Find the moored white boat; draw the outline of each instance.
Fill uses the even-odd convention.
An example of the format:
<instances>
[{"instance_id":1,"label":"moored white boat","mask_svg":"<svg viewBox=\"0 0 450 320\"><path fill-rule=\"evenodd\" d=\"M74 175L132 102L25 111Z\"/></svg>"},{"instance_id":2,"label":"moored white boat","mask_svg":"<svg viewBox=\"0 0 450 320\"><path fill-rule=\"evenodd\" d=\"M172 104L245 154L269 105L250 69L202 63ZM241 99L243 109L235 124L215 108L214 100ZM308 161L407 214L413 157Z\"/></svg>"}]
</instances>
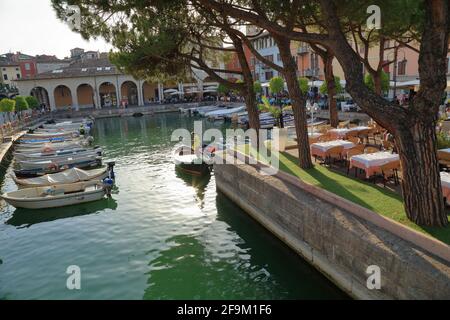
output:
<instances>
[{"instance_id":1,"label":"moored white boat","mask_svg":"<svg viewBox=\"0 0 450 320\"><path fill-rule=\"evenodd\" d=\"M243 112L246 108L245 106L241 106L239 107L231 108L221 109L209 112L205 114L205 118L206 117L211 120L218 120L222 119L226 116L236 114Z\"/></svg>"},{"instance_id":2,"label":"moored white boat","mask_svg":"<svg viewBox=\"0 0 450 320\"><path fill-rule=\"evenodd\" d=\"M43 139L49 139L62 138L60 137L67 138L76 138L80 136L79 132L73 131L65 131L61 132L57 132L51 133L52 132L44 133L46 132L40 133L27 133L21 136L20 140L24 140Z\"/></svg>"},{"instance_id":3,"label":"moored white boat","mask_svg":"<svg viewBox=\"0 0 450 320\"><path fill-rule=\"evenodd\" d=\"M17 208L35 209L52 208L78 204L99 200L103 198L107 192L107 190L102 181L96 181L80 182L76 183L51 186L28 188L3 194L1 197L9 204Z\"/></svg>"},{"instance_id":4,"label":"moored white boat","mask_svg":"<svg viewBox=\"0 0 450 320\"><path fill-rule=\"evenodd\" d=\"M67 166L69 167L78 163L82 163L89 162L97 160L101 161L101 157L94 153L94 154L83 155L79 156L76 155L72 156L66 156L57 158L50 160L45 160L39 159L34 161L32 160L28 160L18 161L18 165L19 165L21 169L25 170L44 169L49 169Z\"/></svg>"},{"instance_id":5,"label":"moored white boat","mask_svg":"<svg viewBox=\"0 0 450 320\"><path fill-rule=\"evenodd\" d=\"M12 177L16 184L20 187L28 188L33 187L39 187L63 184L74 183L85 181L96 180L102 180L105 178L110 177L114 179L115 175L113 169L115 164L109 162L107 167L89 170L88 171L77 168L68 169L59 173L49 174L42 176L34 178L24 179L18 179L14 174Z\"/></svg>"},{"instance_id":6,"label":"moored white boat","mask_svg":"<svg viewBox=\"0 0 450 320\"><path fill-rule=\"evenodd\" d=\"M209 112L219 110L224 108L224 106L203 106L205 107L201 107L195 108L196 109L192 112L195 114L197 114L203 117L204 116Z\"/></svg>"},{"instance_id":7,"label":"moored white boat","mask_svg":"<svg viewBox=\"0 0 450 320\"><path fill-rule=\"evenodd\" d=\"M15 147L15 153L23 154L40 153L38 152L47 153L54 153L58 151L64 151L76 149L82 149L86 148L86 144L76 143L47 143L49 144L31 146L29 145L19 145Z\"/></svg>"},{"instance_id":8,"label":"moored white boat","mask_svg":"<svg viewBox=\"0 0 450 320\"><path fill-rule=\"evenodd\" d=\"M15 160L21 161L50 160L71 156L84 156L92 154L96 154L100 156L102 155L102 149L98 147L92 149L82 148L78 148L74 149L64 150L53 152L48 152L26 153L14 153Z\"/></svg>"},{"instance_id":9,"label":"moored white boat","mask_svg":"<svg viewBox=\"0 0 450 320\"><path fill-rule=\"evenodd\" d=\"M197 154L188 146L183 145L176 148L173 153L173 157L175 165L182 170L188 173L196 175L201 175L209 173L211 166L213 162L212 158L211 158L204 154Z\"/></svg>"}]
</instances>

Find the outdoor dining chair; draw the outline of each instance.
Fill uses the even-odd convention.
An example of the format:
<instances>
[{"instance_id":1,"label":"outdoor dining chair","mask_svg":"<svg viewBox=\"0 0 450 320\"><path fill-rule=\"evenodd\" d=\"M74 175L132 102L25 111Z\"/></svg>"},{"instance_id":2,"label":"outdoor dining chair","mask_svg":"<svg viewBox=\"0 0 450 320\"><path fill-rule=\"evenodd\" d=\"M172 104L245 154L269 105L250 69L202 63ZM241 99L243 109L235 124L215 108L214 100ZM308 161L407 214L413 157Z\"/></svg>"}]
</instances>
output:
<instances>
[{"instance_id":1,"label":"outdoor dining chair","mask_svg":"<svg viewBox=\"0 0 450 320\"><path fill-rule=\"evenodd\" d=\"M328 163L330 166L332 162L334 163L337 161L341 161L343 156L344 148L343 146L335 146L337 147L333 147L326 151L325 156L325 163Z\"/></svg>"},{"instance_id":2,"label":"outdoor dining chair","mask_svg":"<svg viewBox=\"0 0 450 320\"><path fill-rule=\"evenodd\" d=\"M380 152L380 149L376 147L368 146L370 147L366 147L364 150L364 153L368 154Z\"/></svg>"},{"instance_id":3,"label":"outdoor dining chair","mask_svg":"<svg viewBox=\"0 0 450 320\"><path fill-rule=\"evenodd\" d=\"M385 188L388 181L389 182L392 178L396 187L399 183L398 171L400 167L400 162L399 160L394 162L390 162L380 167L383 180L383 184Z\"/></svg>"},{"instance_id":4,"label":"outdoor dining chair","mask_svg":"<svg viewBox=\"0 0 450 320\"><path fill-rule=\"evenodd\" d=\"M438 158L439 164L442 170L443 169L448 170L449 167L450 169L450 153L442 151L438 151Z\"/></svg>"},{"instance_id":5,"label":"outdoor dining chair","mask_svg":"<svg viewBox=\"0 0 450 320\"><path fill-rule=\"evenodd\" d=\"M351 157L362 154L364 154L364 148L361 149L360 147L356 146L352 148L345 151L344 153L347 166L347 175L349 175L350 171L351 161ZM357 168L354 169L357 170ZM358 145L361 146L363 145Z\"/></svg>"}]
</instances>

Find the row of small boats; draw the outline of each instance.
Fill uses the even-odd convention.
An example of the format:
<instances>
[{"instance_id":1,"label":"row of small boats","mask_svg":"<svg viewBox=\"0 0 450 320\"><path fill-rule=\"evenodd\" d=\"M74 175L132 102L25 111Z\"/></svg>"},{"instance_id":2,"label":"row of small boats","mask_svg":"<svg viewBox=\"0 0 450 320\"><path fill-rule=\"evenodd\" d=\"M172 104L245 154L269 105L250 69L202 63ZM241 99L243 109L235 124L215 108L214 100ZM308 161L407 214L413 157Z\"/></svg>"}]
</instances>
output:
<instances>
[{"instance_id":1,"label":"row of small boats","mask_svg":"<svg viewBox=\"0 0 450 320\"><path fill-rule=\"evenodd\" d=\"M211 121L236 121L241 127L249 127L249 120L248 113L245 106L236 106L214 105L212 106L207 106L185 109L180 109L180 112L203 117ZM274 118L272 114L268 112L263 112L259 114L260 120L260 128L265 129L271 129L276 125L278 120ZM294 117L292 112L284 112L283 117L283 122L285 126L292 126L294 123Z\"/></svg>"},{"instance_id":2,"label":"row of small boats","mask_svg":"<svg viewBox=\"0 0 450 320\"><path fill-rule=\"evenodd\" d=\"M19 190L3 194L2 198L14 207L32 209L53 208L99 200L106 195L110 195L115 178L113 161L102 167L102 149L97 146L92 147L93 138L88 135L94 123L89 119L82 119L78 120L54 121L45 124L21 136L15 143L14 158L14 173L12 177L19 188Z\"/></svg>"},{"instance_id":3,"label":"row of small boats","mask_svg":"<svg viewBox=\"0 0 450 320\"><path fill-rule=\"evenodd\" d=\"M194 108L184 109L180 110L181 112L186 113L193 115L197 115L201 117L204 117L211 121L215 121L224 120L230 119L235 115L245 112L246 108L245 106L237 106L215 105L210 106L203 106Z\"/></svg>"}]
</instances>

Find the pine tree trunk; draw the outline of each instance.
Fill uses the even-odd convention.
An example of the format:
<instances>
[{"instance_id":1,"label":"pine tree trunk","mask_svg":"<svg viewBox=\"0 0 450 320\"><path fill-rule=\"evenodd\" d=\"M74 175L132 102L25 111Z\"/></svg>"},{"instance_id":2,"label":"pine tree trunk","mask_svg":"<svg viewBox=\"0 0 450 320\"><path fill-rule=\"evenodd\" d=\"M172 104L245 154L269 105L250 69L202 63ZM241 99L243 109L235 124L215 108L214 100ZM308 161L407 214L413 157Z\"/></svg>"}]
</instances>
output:
<instances>
[{"instance_id":1,"label":"pine tree trunk","mask_svg":"<svg viewBox=\"0 0 450 320\"><path fill-rule=\"evenodd\" d=\"M440 173L437 155L435 126L422 123L413 123L409 126L406 126L396 132L396 144L399 151L402 167L402 188L406 211L408 218L417 224L423 226L437 226L442 227L448 225L448 219L445 211L440 177Z\"/></svg>"},{"instance_id":2,"label":"pine tree trunk","mask_svg":"<svg viewBox=\"0 0 450 320\"><path fill-rule=\"evenodd\" d=\"M251 89L246 92L245 96L245 100L246 108L248 113L249 121L249 127L258 131L260 127L260 124L258 111L256 105L256 97L254 91Z\"/></svg>"},{"instance_id":3,"label":"pine tree trunk","mask_svg":"<svg viewBox=\"0 0 450 320\"><path fill-rule=\"evenodd\" d=\"M313 167L310 151L310 149L307 123L306 104L306 100L301 91L298 81L296 70L297 70L297 66L291 54L290 47L290 40L277 38L275 40L277 43L284 68L284 72L283 74L285 78L294 114L294 118L297 140L299 156L299 164L301 168L308 169Z\"/></svg>"},{"instance_id":4,"label":"pine tree trunk","mask_svg":"<svg viewBox=\"0 0 450 320\"><path fill-rule=\"evenodd\" d=\"M381 75L382 74L378 73L377 74L373 76L374 80L374 89L376 94L381 96L382 94L382 84Z\"/></svg>"},{"instance_id":5,"label":"pine tree trunk","mask_svg":"<svg viewBox=\"0 0 450 320\"><path fill-rule=\"evenodd\" d=\"M339 124L339 120L337 107L336 94L336 86L332 63L334 58L332 55L328 55L325 60L324 63L325 79L327 84L328 100L330 119L330 123L331 127L337 128Z\"/></svg>"}]
</instances>

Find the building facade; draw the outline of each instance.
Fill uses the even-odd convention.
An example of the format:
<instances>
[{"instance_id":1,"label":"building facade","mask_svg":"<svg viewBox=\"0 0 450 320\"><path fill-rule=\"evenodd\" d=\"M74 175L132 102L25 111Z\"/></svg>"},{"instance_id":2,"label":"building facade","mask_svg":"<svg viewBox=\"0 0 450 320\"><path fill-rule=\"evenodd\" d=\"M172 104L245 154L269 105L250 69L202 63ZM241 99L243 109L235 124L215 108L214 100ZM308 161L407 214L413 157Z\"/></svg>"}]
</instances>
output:
<instances>
[{"instance_id":1,"label":"building facade","mask_svg":"<svg viewBox=\"0 0 450 320\"><path fill-rule=\"evenodd\" d=\"M213 87L217 87L217 83L201 81L194 83L154 83L140 79L136 79L129 75L121 73L111 62L101 54L83 55L83 53L77 58L72 57L73 62L66 66L37 74L33 77L17 79L15 83L21 95L33 95L42 103L54 110L62 109L97 108L128 106L143 106L150 103L161 102L165 99L175 94L181 97L191 94L196 95L203 90L203 86L208 86L209 91L213 91Z\"/></svg>"},{"instance_id":2,"label":"building facade","mask_svg":"<svg viewBox=\"0 0 450 320\"><path fill-rule=\"evenodd\" d=\"M14 81L15 81L21 78L20 66L18 63L12 62L0 62L0 83L7 85L10 87L14 87L15 85Z\"/></svg>"}]
</instances>

